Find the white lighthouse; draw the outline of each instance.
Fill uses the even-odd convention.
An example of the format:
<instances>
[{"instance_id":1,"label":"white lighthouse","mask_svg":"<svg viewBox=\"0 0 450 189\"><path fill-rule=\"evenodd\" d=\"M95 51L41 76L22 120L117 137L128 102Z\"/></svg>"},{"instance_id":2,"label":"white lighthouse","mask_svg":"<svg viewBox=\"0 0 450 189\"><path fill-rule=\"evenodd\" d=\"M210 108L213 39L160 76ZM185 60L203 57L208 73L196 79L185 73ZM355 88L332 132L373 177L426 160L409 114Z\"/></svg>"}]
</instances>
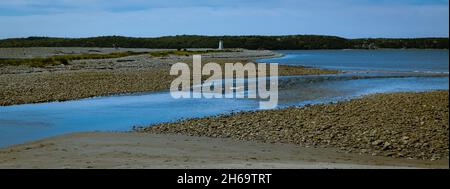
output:
<instances>
[{"instance_id":1,"label":"white lighthouse","mask_svg":"<svg viewBox=\"0 0 450 189\"><path fill-rule=\"evenodd\" d=\"M223 42L221 39L219 42L218 50L223 50Z\"/></svg>"}]
</instances>

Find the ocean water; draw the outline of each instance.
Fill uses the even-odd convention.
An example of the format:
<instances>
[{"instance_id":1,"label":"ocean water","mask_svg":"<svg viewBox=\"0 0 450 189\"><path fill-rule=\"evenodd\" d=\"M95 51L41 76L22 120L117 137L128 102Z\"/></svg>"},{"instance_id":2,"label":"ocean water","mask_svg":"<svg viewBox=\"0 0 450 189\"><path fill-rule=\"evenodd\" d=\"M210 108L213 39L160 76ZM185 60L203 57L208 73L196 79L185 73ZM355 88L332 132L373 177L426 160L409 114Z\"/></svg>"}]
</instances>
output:
<instances>
[{"instance_id":1,"label":"ocean water","mask_svg":"<svg viewBox=\"0 0 450 189\"><path fill-rule=\"evenodd\" d=\"M296 51L278 51L286 56L280 57L281 58L263 59L258 62L277 63L291 65L300 65L323 68L356 71L394 71L417 72L425 72L448 73L449 69L449 50L318 50L306 51L298 50Z\"/></svg>"},{"instance_id":2,"label":"ocean water","mask_svg":"<svg viewBox=\"0 0 450 189\"><path fill-rule=\"evenodd\" d=\"M18 105L0 107L0 147L12 145L68 133L90 131L129 131L135 126L144 126L157 123L175 121L180 119L209 116L239 111L259 110L259 101L250 99L173 99L169 92L158 92L156 93L142 93L138 94L91 98L64 102L58 102ZM436 73L448 73L448 51L418 50L392 50L388 52L384 50L372 52L371 51L282 51L288 55L285 57L259 61L266 62L277 62L281 64L305 65L326 68L338 68L348 72L344 74L313 76L297 76L279 77L279 109L288 106L331 102L353 98L368 94L413 91L448 90L449 86L449 79L448 74L432 74ZM337 60L333 65L331 60L333 53ZM385 62L399 62L393 66ZM363 54L372 54L364 59ZM412 64L406 64L407 60L411 60ZM352 52L355 59L351 60Z\"/></svg>"}]
</instances>

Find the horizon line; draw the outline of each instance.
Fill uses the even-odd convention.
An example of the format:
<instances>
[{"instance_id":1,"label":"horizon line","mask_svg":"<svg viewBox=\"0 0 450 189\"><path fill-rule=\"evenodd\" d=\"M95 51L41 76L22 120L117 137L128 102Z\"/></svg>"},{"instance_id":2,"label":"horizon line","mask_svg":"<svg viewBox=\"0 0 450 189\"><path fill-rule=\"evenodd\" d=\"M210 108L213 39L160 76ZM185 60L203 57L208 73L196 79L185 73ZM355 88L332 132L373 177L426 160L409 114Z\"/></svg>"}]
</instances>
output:
<instances>
[{"instance_id":1,"label":"horizon line","mask_svg":"<svg viewBox=\"0 0 450 189\"><path fill-rule=\"evenodd\" d=\"M448 36L445 37L441 36L414 37L365 37L349 38L336 35L314 34L290 34L270 35L253 34L233 35L212 35L190 34L178 34L176 35L172 35L150 36L144 37L140 36L136 36L114 35L100 35L96 36L76 37L70 37L64 36L66 37L58 36L40 36L36 35L18 37L0 37L0 40L16 39L39 38L50 38L73 39L82 39L89 38L110 37L114 37L137 38L159 38L168 37L189 36L213 37L249 37L253 36L270 37L296 36L317 36L332 37L336 37L350 40L357 39L427 39L434 38L449 39L450 37Z\"/></svg>"}]
</instances>

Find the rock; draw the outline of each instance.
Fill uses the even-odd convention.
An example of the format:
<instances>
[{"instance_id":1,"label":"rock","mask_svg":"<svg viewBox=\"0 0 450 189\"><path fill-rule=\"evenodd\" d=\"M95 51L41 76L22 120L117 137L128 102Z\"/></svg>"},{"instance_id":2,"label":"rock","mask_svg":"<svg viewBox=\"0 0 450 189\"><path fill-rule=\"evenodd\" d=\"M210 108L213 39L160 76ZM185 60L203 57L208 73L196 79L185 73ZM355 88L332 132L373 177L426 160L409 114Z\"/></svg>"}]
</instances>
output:
<instances>
[{"instance_id":1,"label":"rock","mask_svg":"<svg viewBox=\"0 0 450 189\"><path fill-rule=\"evenodd\" d=\"M384 150L388 149L391 145L391 143L387 142L385 142L382 149Z\"/></svg>"},{"instance_id":2,"label":"rock","mask_svg":"<svg viewBox=\"0 0 450 189\"><path fill-rule=\"evenodd\" d=\"M383 141L381 140L377 140L373 142L372 141L372 145L377 146L383 143Z\"/></svg>"}]
</instances>

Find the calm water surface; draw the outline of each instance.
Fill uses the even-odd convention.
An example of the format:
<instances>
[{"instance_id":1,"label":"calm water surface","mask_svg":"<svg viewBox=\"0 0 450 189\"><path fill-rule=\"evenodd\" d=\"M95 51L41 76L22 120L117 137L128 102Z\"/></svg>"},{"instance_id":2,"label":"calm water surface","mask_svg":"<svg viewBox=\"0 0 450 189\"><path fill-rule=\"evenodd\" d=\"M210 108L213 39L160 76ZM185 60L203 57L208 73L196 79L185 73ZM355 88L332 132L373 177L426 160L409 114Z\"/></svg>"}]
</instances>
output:
<instances>
[{"instance_id":1,"label":"calm water surface","mask_svg":"<svg viewBox=\"0 0 450 189\"><path fill-rule=\"evenodd\" d=\"M286 55L285 56L278 58L260 60L260 62L266 62L279 63L291 65L300 65L343 70L372 70L397 71L420 72L429 72L448 73L449 69L449 50L315 50L313 51L278 51Z\"/></svg>"}]
</instances>

